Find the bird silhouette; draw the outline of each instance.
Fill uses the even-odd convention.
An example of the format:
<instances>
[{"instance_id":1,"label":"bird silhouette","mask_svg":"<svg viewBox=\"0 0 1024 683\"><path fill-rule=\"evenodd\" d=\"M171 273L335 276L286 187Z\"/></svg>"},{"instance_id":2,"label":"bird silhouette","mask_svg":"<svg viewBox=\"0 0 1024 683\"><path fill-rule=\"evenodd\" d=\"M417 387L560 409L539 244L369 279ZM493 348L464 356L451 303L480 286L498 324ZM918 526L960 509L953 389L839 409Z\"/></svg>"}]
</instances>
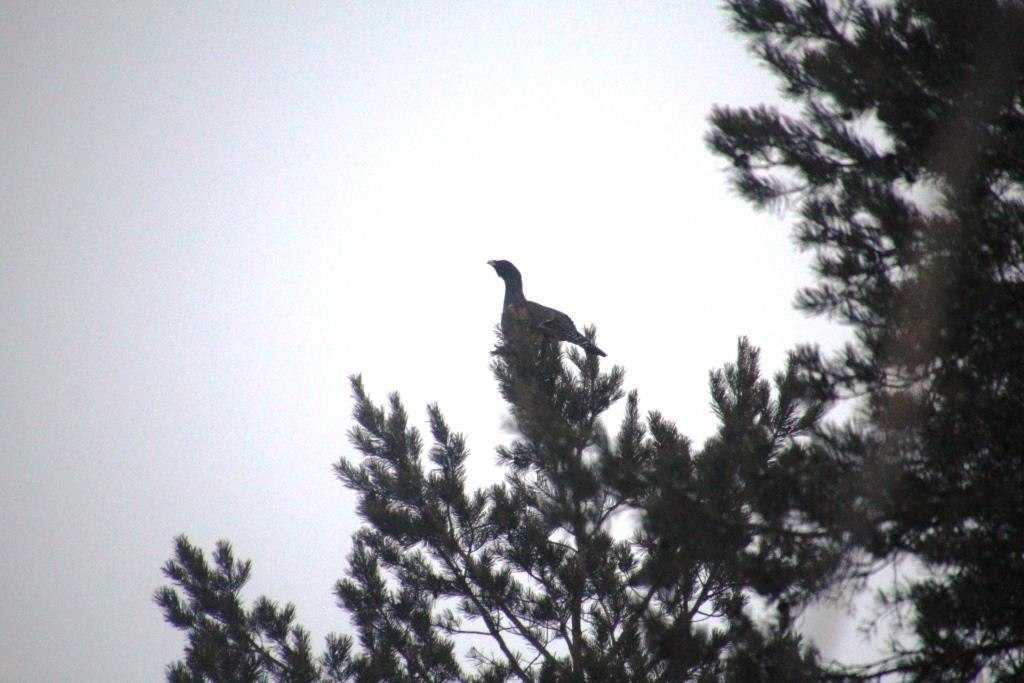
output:
<instances>
[{"instance_id":1,"label":"bird silhouette","mask_svg":"<svg viewBox=\"0 0 1024 683\"><path fill-rule=\"evenodd\" d=\"M517 268L508 260L493 260L488 262L505 283L505 293L501 321L502 333L507 337L523 326L528 330L534 331L554 340L570 342L583 348L587 353L606 357L606 354L578 330L569 316L562 312L526 299L523 292L522 277Z\"/></svg>"}]
</instances>

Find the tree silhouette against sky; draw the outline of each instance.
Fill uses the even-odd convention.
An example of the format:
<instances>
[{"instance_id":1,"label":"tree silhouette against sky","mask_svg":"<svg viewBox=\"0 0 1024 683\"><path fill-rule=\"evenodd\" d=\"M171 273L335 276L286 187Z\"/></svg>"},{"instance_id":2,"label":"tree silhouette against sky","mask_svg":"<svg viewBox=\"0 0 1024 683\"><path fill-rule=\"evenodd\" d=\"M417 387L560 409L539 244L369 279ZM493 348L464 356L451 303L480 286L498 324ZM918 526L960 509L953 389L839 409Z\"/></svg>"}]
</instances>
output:
<instances>
[{"instance_id":1,"label":"tree silhouette against sky","mask_svg":"<svg viewBox=\"0 0 1024 683\"><path fill-rule=\"evenodd\" d=\"M1024 12L1019 2L732 0L726 8L756 54L781 81L795 114L764 107L718 108L711 115L710 147L730 161L734 186L754 206L789 206L797 213L796 242L816 255L817 284L799 293L798 306L812 314L832 316L851 327L855 340L831 358L809 345L798 348L772 387L760 374L756 349L741 339L735 362L711 374L712 404L720 422L717 433L698 449L658 412L642 416L636 392L625 397L625 418L612 436L599 419L623 394L623 371L539 339L499 340L492 370L511 413L516 438L496 450L505 480L477 491L466 487L467 438L452 431L435 405L427 410L432 445L426 447L395 394L384 407L372 402L358 377L352 383L356 404L351 440L361 457L337 462L336 473L357 495L365 527L354 536L347 574L335 587L339 604L350 616L354 634L329 637L324 654L315 655L291 608L260 597L248 608L239 593L252 570L221 543L209 565L202 551L180 537L157 599L170 623L189 634L184 659L168 667L169 680L599 681L863 679L891 675L911 680L1019 680L1024 674L1024 123ZM915 557L924 568L883 596L913 637L894 643L888 657L865 666L822 665L792 630L792 611L901 557ZM826 407L852 398L858 413L842 425L820 421Z\"/></svg>"},{"instance_id":2,"label":"tree silhouette against sky","mask_svg":"<svg viewBox=\"0 0 1024 683\"><path fill-rule=\"evenodd\" d=\"M798 211L797 242L816 254L817 285L800 293L798 305L810 313L833 317L851 326L857 339L832 359L807 346L798 351L802 382L822 399L861 396L862 413L847 425L816 434L821 454L805 475L803 509L821 531L843 539L860 552L867 572L873 563L913 555L928 570L884 596L913 627L916 642L894 647L891 659L863 669L861 673L904 672L919 680L962 680L986 670L1002 681L1024 677L1024 270L1024 7L1018 2L900 2L735 0L727 4L737 30L747 37L755 54L781 79L785 94L802 108L797 116L762 107L714 111L710 147L730 160L735 188L756 207L784 202ZM813 495L818 485L832 488L828 499Z\"/></svg>"}]
</instances>

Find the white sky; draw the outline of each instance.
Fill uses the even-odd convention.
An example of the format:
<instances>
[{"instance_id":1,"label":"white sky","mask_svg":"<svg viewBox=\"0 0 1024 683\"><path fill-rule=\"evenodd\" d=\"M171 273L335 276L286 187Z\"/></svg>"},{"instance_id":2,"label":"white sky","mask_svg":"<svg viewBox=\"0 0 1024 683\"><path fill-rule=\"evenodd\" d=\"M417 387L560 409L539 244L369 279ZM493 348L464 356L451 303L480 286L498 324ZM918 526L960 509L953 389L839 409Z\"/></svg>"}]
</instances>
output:
<instances>
[{"instance_id":1,"label":"white sky","mask_svg":"<svg viewBox=\"0 0 1024 683\"><path fill-rule=\"evenodd\" d=\"M521 267L528 296L598 326L600 344L640 390L642 409L660 409L699 444L713 429L706 373L733 358L737 336L750 335L769 373L781 368L787 349L801 340L833 345L841 330L792 311L793 295L812 276L789 238L792 217L757 214L728 190L722 161L706 152L702 139L712 103L752 104L776 99L774 84L727 29L715 2L691 0L674 3L460 3L364 3L228 5L8 3L0 13L0 515L0 681L157 680L185 643L150 600L175 534L184 532L206 549L223 536L256 565L251 593L295 602L319 649L324 633L346 626L332 595L355 527L354 500L329 471L340 455L350 455L348 374L361 372L376 399L397 388L420 425L427 401L438 401L453 427L468 434L475 480L495 478L493 447L502 441L503 406L487 367L503 289L486 260L505 257ZM829 642L851 642L836 629Z\"/></svg>"}]
</instances>

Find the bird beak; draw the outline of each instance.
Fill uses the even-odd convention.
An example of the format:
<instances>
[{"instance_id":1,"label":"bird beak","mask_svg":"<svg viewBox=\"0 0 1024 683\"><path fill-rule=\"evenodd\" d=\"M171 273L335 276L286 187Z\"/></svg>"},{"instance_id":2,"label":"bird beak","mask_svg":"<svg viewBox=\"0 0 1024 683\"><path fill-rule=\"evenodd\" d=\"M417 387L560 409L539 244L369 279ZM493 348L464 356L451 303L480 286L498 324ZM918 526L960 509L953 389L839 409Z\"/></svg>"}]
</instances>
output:
<instances>
[{"instance_id":1,"label":"bird beak","mask_svg":"<svg viewBox=\"0 0 1024 683\"><path fill-rule=\"evenodd\" d=\"M486 263L492 267L494 267L496 262L494 260L490 260Z\"/></svg>"}]
</instances>

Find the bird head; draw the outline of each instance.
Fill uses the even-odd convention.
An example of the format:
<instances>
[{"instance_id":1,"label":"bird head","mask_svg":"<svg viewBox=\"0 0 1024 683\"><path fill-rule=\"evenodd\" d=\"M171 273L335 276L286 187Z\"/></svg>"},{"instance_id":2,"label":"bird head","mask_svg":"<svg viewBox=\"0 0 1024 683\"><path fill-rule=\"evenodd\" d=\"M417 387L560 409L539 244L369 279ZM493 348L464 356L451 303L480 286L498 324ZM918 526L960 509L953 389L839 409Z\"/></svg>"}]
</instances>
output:
<instances>
[{"instance_id":1,"label":"bird head","mask_svg":"<svg viewBox=\"0 0 1024 683\"><path fill-rule=\"evenodd\" d=\"M507 281L521 281L521 276L517 268L510 262L506 260L492 260L487 263L494 268L499 277Z\"/></svg>"}]
</instances>

